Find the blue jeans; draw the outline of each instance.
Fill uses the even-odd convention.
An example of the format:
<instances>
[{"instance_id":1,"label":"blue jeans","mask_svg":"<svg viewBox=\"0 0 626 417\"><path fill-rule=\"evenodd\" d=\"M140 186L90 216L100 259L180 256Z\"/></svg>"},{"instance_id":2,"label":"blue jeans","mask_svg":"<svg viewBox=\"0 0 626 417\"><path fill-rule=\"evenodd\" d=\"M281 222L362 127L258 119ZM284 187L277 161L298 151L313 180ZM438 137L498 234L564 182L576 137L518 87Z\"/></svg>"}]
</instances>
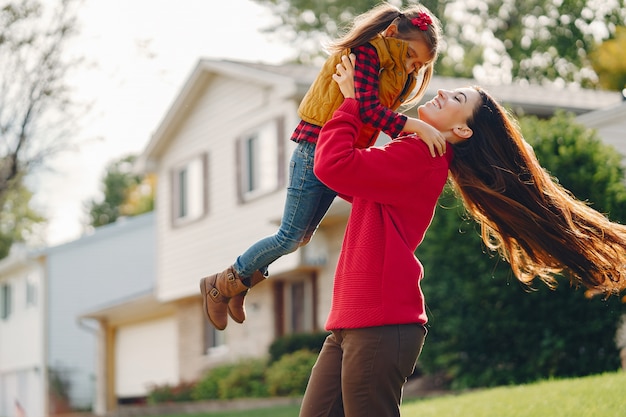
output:
<instances>
[{"instance_id":1,"label":"blue jeans","mask_svg":"<svg viewBox=\"0 0 626 417\"><path fill-rule=\"evenodd\" d=\"M300 142L297 146L292 155L289 168L289 182L284 210L279 229L275 234L262 239L254 244L238 257L234 265L235 271L242 277L250 277L256 270L260 270L264 275L268 275L268 266L277 259L284 255L294 252L297 248L308 243L337 194L318 180L313 171L315 144L308 142Z\"/></svg>"}]
</instances>

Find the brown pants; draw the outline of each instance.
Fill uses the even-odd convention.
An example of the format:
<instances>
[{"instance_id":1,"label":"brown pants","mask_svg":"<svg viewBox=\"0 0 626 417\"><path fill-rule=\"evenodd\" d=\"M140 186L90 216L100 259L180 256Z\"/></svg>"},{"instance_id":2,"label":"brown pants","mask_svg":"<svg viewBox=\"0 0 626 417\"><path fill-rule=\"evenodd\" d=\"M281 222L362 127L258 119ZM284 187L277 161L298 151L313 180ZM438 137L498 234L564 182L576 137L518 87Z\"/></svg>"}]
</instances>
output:
<instances>
[{"instance_id":1,"label":"brown pants","mask_svg":"<svg viewBox=\"0 0 626 417\"><path fill-rule=\"evenodd\" d=\"M299 417L400 417L400 406L402 399L402 390L408 376L412 374L426 335L426 329L418 324L406 324L334 331L326 339L316 363L313 368L303 400Z\"/></svg>"}]
</instances>

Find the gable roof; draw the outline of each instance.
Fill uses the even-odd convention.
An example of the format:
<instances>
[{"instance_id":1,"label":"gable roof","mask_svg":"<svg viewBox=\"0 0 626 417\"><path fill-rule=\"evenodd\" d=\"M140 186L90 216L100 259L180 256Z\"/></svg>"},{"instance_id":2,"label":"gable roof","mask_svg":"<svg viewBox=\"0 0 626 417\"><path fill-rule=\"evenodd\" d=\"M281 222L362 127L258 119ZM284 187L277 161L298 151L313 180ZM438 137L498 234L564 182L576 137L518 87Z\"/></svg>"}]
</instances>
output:
<instances>
[{"instance_id":1,"label":"gable roof","mask_svg":"<svg viewBox=\"0 0 626 417\"><path fill-rule=\"evenodd\" d=\"M151 158L156 157L169 139L171 134L185 117L187 110L199 96L203 86L216 77L223 76L258 85L272 89L273 93L287 98L302 97L319 70L315 68L307 67L300 65L273 65L223 60L201 59L191 73L152 136L142 154L140 164L145 165Z\"/></svg>"}]
</instances>

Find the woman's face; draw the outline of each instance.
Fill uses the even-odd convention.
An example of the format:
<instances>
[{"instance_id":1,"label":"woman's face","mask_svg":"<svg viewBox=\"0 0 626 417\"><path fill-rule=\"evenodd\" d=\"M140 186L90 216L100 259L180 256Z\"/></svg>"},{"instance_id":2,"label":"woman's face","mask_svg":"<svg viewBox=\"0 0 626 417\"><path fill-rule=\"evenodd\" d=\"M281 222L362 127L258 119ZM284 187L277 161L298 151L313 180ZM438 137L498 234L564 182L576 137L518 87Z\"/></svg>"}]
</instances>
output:
<instances>
[{"instance_id":1,"label":"woman's face","mask_svg":"<svg viewBox=\"0 0 626 417\"><path fill-rule=\"evenodd\" d=\"M445 135L450 143L455 143L468 137L463 133L463 129L468 129L467 122L472 115L480 100L480 94L473 88L467 87L454 90L439 90L437 96L419 107L418 110L419 118L434 127ZM446 135L446 133L451 133L454 135Z\"/></svg>"}]
</instances>

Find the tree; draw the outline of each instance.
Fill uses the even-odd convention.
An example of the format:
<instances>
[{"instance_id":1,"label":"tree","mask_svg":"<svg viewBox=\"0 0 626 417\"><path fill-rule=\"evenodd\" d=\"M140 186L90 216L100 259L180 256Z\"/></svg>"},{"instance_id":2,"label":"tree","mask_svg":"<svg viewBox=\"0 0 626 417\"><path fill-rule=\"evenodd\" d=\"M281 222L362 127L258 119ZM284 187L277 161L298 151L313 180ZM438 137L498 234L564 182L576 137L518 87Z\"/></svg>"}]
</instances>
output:
<instances>
[{"instance_id":1,"label":"tree","mask_svg":"<svg viewBox=\"0 0 626 417\"><path fill-rule=\"evenodd\" d=\"M0 176L0 208L3 221L10 219L11 230L4 226L1 231L4 248L0 251L8 250L13 241L24 240L34 223L44 221L39 215L27 207L32 195L24 183L37 167L42 166L46 158L68 146L69 128L73 120L72 113L73 106L65 78L72 63L63 59L64 46L75 30L75 12L72 7L78 0L59 0L58 5L45 9L40 1L32 0L3 1L0 10L0 60L2 67L0 78Z\"/></svg>"},{"instance_id":2,"label":"tree","mask_svg":"<svg viewBox=\"0 0 626 417\"><path fill-rule=\"evenodd\" d=\"M588 87L597 86L597 77L589 60L589 54L598 42L613 35L617 26L623 25L626 20L626 11L623 0L615 0L607 2L598 2L591 0L533 0L521 2L510 0L491 0L484 2L451 2L446 10L447 26L445 36L449 48L453 48L462 56L462 51L472 51L475 45L483 51L480 60L473 69L474 77L484 81L488 76L496 81L527 80L539 83L550 82L573 83Z\"/></svg>"},{"instance_id":3,"label":"tree","mask_svg":"<svg viewBox=\"0 0 626 417\"><path fill-rule=\"evenodd\" d=\"M580 376L618 369L620 361L614 341L616 327L626 308L617 297L587 299L582 289L572 288L564 278L555 291L538 281L528 288L514 277L507 263L487 251L481 241L477 225L463 216L460 202L448 188L442 196L432 224L424 241L416 253L424 265L425 277L422 286L426 296L430 320L428 337L419 363L427 373L444 372L456 387L470 387L522 383L550 377L565 377ZM527 118L520 120L523 132L544 167L580 199L591 201L597 210L610 213L613 220L624 221L626 213L624 173L618 153L601 143L596 134L575 123L572 116L560 113L550 120Z\"/></svg>"},{"instance_id":4,"label":"tree","mask_svg":"<svg viewBox=\"0 0 626 417\"><path fill-rule=\"evenodd\" d=\"M154 210L154 199L155 177L150 175L141 175L134 172L133 165L136 159L136 155L128 155L112 162L107 166L105 175L103 179L103 201L90 200L87 204L90 220L90 226L97 227L113 223L121 216L134 216Z\"/></svg>"},{"instance_id":5,"label":"tree","mask_svg":"<svg viewBox=\"0 0 626 417\"><path fill-rule=\"evenodd\" d=\"M464 1L460 0L420 1L442 21L443 32L442 53L435 70L440 75L468 77L474 76L481 82L492 80L502 81L523 80L542 82L577 83L584 86L596 86L597 78L588 56L598 42L614 35L616 26L623 26L626 19L626 10L624 0L601 2L590 0L533 0L522 2L511 0ZM269 7L278 19L278 23L267 28L268 32L278 33L298 46L300 52L299 61L311 62L320 57L321 40L334 39L358 15L372 8L380 1L356 0L254 0L260 4ZM415 0L404 1L393 0L388 2L400 7L419 2Z\"/></svg>"},{"instance_id":6,"label":"tree","mask_svg":"<svg viewBox=\"0 0 626 417\"><path fill-rule=\"evenodd\" d=\"M600 86L606 89L619 91L626 88L626 59L624 59L624 50L626 50L626 27L622 26L617 28L613 39L608 39L598 46L591 54L591 59L594 70L598 74Z\"/></svg>"},{"instance_id":7,"label":"tree","mask_svg":"<svg viewBox=\"0 0 626 417\"><path fill-rule=\"evenodd\" d=\"M7 191L6 198L3 205L0 210L0 260L8 255L13 244L17 242L24 242L33 234L35 225L44 222L44 218L37 212L31 208L29 204L33 194L22 185L12 187Z\"/></svg>"}]
</instances>

